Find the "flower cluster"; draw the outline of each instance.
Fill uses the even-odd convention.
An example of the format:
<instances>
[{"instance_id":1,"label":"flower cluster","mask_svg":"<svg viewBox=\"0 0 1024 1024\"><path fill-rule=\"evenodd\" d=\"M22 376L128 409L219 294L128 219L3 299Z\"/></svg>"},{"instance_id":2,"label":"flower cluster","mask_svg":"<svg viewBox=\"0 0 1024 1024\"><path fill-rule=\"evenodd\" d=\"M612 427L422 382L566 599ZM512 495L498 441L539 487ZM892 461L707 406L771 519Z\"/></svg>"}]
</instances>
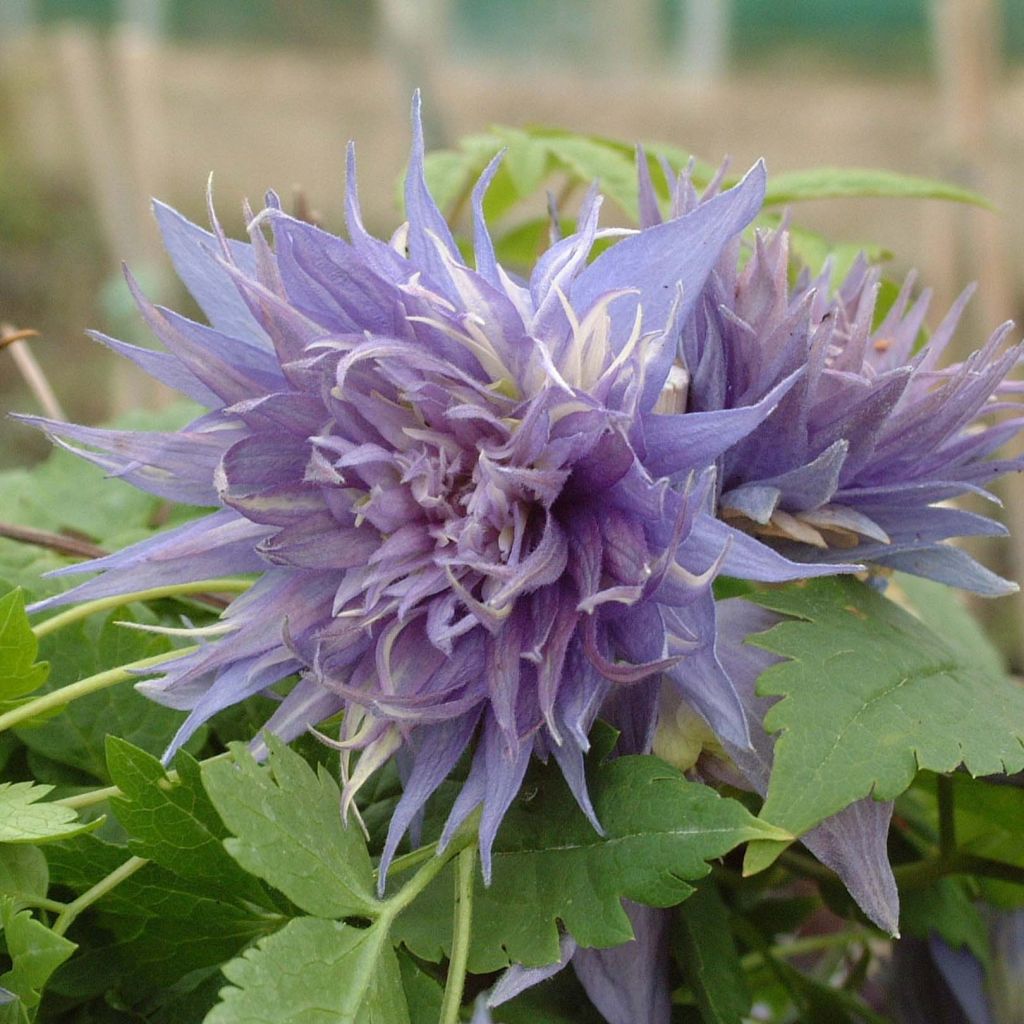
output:
<instances>
[{"instance_id":1,"label":"flower cluster","mask_svg":"<svg viewBox=\"0 0 1024 1024\"><path fill-rule=\"evenodd\" d=\"M1004 379L1021 359L1024 344L1006 344L1014 325L1006 323L962 363L939 366L972 290L965 292L931 335L922 339L930 292L911 300L915 277L911 273L889 310L877 314L881 273L860 257L834 292L830 265L816 279L804 270L794 288L789 288L789 242L786 230L757 237L749 261L741 268L735 251L725 252L681 336L680 363L686 369L687 407L692 412L752 407L797 373L799 378L770 414L719 460L718 511L724 521L758 537L795 561L858 561L923 576L992 597L1018 589L946 542L949 538L1006 533L1001 523L944 503L969 493L992 499L984 487L1002 473L1021 468L1021 461L990 458L1022 428L1019 403L1004 400L1021 386ZM702 204L683 179L675 188L674 205L682 215ZM649 181L644 182L649 225L660 222Z\"/></svg>"},{"instance_id":2,"label":"flower cluster","mask_svg":"<svg viewBox=\"0 0 1024 1024\"><path fill-rule=\"evenodd\" d=\"M408 221L386 242L363 227L350 151L346 241L285 213L273 193L250 223L248 243L226 239L211 210L211 233L158 204L156 212L175 267L209 320L207 326L151 304L129 278L145 320L166 352L101 340L208 410L175 434L120 432L35 420L55 438L145 491L214 510L200 519L70 571L100 574L40 607L237 573L259 574L200 648L162 666L163 677L141 686L155 700L190 712L168 755L215 713L297 674L266 728L289 739L344 711L336 744L359 759L344 758L346 807L371 772L397 756L405 787L390 826L380 874L431 795L468 751L470 771L448 818L441 844L477 809L485 874L494 837L532 756L554 759L596 829L582 768L588 733L599 713L615 719L625 749L650 750L662 686L668 685L732 751L752 750L750 712L720 659L712 583L718 574L769 582L889 565L992 593L1007 585L943 540L998 529L989 520L939 504L1019 465L988 458L1021 424L979 425L1020 351L1001 351L1004 331L964 364L942 371L935 366L960 307L915 355L924 308L902 296L879 328L872 325L876 277L859 264L834 296L827 275L789 288L785 232L761 239L741 271L737 251L763 200L765 170L759 163L734 187L697 196L685 175L674 184L672 213L662 221L650 181L641 173L642 229L612 232L598 228L599 193L586 196L574 234L553 242L524 281L500 266L481 211L497 158L473 191L474 253L468 266L427 189L418 105L405 197ZM594 259L595 241L621 235Z\"/></svg>"}]
</instances>

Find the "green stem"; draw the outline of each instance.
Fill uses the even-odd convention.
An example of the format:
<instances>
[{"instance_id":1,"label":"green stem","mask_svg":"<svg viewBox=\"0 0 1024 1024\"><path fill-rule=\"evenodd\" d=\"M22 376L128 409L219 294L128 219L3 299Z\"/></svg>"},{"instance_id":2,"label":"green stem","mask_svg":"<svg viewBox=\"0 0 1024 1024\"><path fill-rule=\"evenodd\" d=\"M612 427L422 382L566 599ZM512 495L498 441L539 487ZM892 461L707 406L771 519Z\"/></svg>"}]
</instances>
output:
<instances>
[{"instance_id":1,"label":"green stem","mask_svg":"<svg viewBox=\"0 0 1024 1024\"><path fill-rule=\"evenodd\" d=\"M68 807L77 810L84 809L104 802L110 798L123 795L122 790L116 786L110 786L91 790L53 801L53 803Z\"/></svg>"},{"instance_id":2,"label":"green stem","mask_svg":"<svg viewBox=\"0 0 1024 1024\"><path fill-rule=\"evenodd\" d=\"M865 938L861 931L851 931L847 930L828 934L808 936L796 939L789 942L770 947L771 956L781 959L787 959L840 946L845 946L854 941L861 941ZM741 961L743 968L749 970L761 965L765 960L763 952L753 952L744 956Z\"/></svg>"},{"instance_id":3,"label":"green stem","mask_svg":"<svg viewBox=\"0 0 1024 1024\"><path fill-rule=\"evenodd\" d=\"M52 930L59 935L65 934L79 914L112 890L149 862L145 858L132 857L69 904L64 907L53 926Z\"/></svg>"},{"instance_id":4,"label":"green stem","mask_svg":"<svg viewBox=\"0 0 1024 1024\"><path fill-rule=\"evenodd\" d=\"M6 895L11 895L17 904L49 911L56 913L61 913L66 909L67 904L63 902L40 896L34 896L13 892Z\"/></svg>"},{"instance_id":5,"label":"green stem","mask_svg":"<svg viewBox=\"0 0 1024 1024\"><path fill-rule=\"evenodd\" d=\"M965 874L994 879L1024 886L1024 867L959 852L948 858L937 858L898 865L893 870L900 892L926 888L947 875Z\"/></svg>"},{"instance_id":6,"label":"green stem","mask_svg":"<svg viewBox=\"0 0 1024 1024\"><path fill-rule=\"evenodd\" d=\"M90 807L104 802L109 799L125 795L118 786L109 786L91 790L68 797L52 801L52 803L78 810ZM206 765L230 757L231 751L226 751L201 760L199 765ZM179 781L179 773L171 768L166 774L166 782L173 785Z\"/></svg>"},{"instance_id":7,"label":"green stem","mask_svg":"<svg viewBox=\"0 0 1024 1024\"><path fill-rule=\"evenodd\" d=\"M398 857L394 858L389 868L389 877L407 871L429 859L436 854L438 844L434 842Z\"/></svg>"},{"instance_id":8,"label":"green stem","mask_svg":"<svg viewBox=\"0 0 1024 1024\"><path fill-rule=\"evenodd\" d=\"M0 716L0 732L20 724L41 714L130 679L136 679L138 671L156 666L165 661L197 651L198 646L177 649L110 669L43 695L16 707Z\"/></svg>"},{"instance_id":9,"label":"green stem","mask_svg":"<svg viewBox=\"0 0 1024 1024\"><path fill-rule=\"evenodd\" d=\"M455 916L453 930L452 947L439 1024L458 1024L466 977L471 933L474 877L476 862L476 844L467 847L458 855L455 885Z\"/></svg>"},{"instance_id":10,"label":"green stem","mask_svg":"<svg viewBox=\"0 0 1024 1024\"><path fill-rule=\"evenodd\" d=\"M952 776L947 775L937 775L937 785L940 859L949 861L955 857L957 850L955 818L955 802Z\"/></svg>"},{"instance_id":11,"label":"green stem","mask_svg":"<svg viewBox=\"0 0 1024 1024\"><path fill-rule=\"evenodd\" d=\"M467 829L465 823L445 851L430 858L396 894L385 901L381 915L392 920L412 903L445 867L447 863L476 841L475 828Z\"/></svg>"},{"instance_id":12,"label":"green stem","mask_svg":"<svg viewBox=\"0 0 1024 1024\"><path fill-rule=\"evenodd\" d=\"M234 578L224 578L176 584L89 601L56 615L33 626L33 632L38 639L72 623L109 609L121 607L132 602L203 593L242 593L251 587L251 581Z\"/></svg>"}]
</instances>

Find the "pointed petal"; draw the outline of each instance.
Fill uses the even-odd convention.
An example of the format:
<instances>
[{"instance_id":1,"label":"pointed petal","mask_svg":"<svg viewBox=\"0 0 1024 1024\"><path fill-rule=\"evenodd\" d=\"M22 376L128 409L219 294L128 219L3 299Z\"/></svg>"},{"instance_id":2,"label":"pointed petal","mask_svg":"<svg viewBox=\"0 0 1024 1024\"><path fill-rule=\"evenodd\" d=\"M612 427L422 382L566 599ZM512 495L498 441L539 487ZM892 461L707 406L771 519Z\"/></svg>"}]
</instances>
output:
<instances>
[{"instance_id":1,"label":"pointed petal","mask_svg":"<svg viewBox=\"0 0 1024 1024\"><path fill-rule=\"evenodd\" d=\"M765 167L759 161L737 186L707 201L688 214L626 238L603 253L578 275L570 292L573 308L585 313L606 292L637 287L640 293L620 300L608 310L612 320L612 344L621 347L628 337L639 305L648 331L660 329L667 323L679 283L683 293L676 321L683 324L689 317L709 275L726 244L752 221L762 205L765 185ZM659 393L675 354L673 346L666 346L658 365L649 368L643 409L650 409Z\"/></svg>"},{"instance_id":2,"label":"pointed petal","mask_svg":"<svg viewBox=\"0 0 1024 1024\"><path fill-rule=\"evenodd\" d=\"M670 916L668 911L632 903L627 900L623 904L633 926L635 937L632 941L610 949L578 948L571 965L591 1001L610 1024L669 1024L671 1017L671 987L669 977L669 952L668 931Z\"/></svg>"},{"instance_id":3,"label":"pointed petal","mask_svg":"<svg viewBox=\"0 0 1024 1024\"><path fill-rule=\"evenodd\" d=\"M170 207L154 200L153 208L167 249L177 273L204 312L213 327L231 336L242 338L259 347L269 347L265 333L219 261L221 245L214 235L192 223ZM249 245L233 241L230 245L231 257L242 272L250 276L255 276L255 260Z\"/></svg>"}]
</instances>

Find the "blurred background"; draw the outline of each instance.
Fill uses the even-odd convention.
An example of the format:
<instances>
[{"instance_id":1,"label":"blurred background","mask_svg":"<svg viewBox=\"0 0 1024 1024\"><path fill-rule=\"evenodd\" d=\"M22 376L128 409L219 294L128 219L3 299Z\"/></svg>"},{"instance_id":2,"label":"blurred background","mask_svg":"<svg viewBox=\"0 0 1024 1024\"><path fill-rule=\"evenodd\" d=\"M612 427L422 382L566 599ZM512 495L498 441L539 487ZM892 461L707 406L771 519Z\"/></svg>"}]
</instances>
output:
<instances>
[{"instance_id":1,"label":"blurred background","mask_svg":"<svg viewBox=\"0 0 1024 1024\"><path fill-rule=\"evenodd\" d=\"M727 155L738 172L763 155L774 172L826 165L877 167L941 178L983 192L998 212L931 201L849 199L803 204L794 211L797 222L838 240L881 245L893 251L893 276L915 265L936 292L936 319L968 281L981 282L961 335L965 349L975 347L999 322L1024 314L1024 209L1018 185L1024 160L1024 0L417 0L0 0L0 322L41 332L31 348L69 417L92 422L160 397L82 333L87 327L145 342L119 273L126 259L153 298L172 305L184 302L162 254L147 201L156 195L204 223L206 178L213 171L216 202L225 226L239 233L243 198L258 206L268 186L290 200L298 187L327 228L341 229L344 144L358 139L363 205L371 228L388 235L399 219L395 187L405 163L410 91L423 87L431 145L444 146L491 123L546 124L621 138L670 142L716 164ZM45 456L46 442L9 422L0 423L0 469ZM9 350L0 353L0 406L34 412L37 404ZM1016 562L1024 568L1024 528Z\"/></svg>"}]
</instances>

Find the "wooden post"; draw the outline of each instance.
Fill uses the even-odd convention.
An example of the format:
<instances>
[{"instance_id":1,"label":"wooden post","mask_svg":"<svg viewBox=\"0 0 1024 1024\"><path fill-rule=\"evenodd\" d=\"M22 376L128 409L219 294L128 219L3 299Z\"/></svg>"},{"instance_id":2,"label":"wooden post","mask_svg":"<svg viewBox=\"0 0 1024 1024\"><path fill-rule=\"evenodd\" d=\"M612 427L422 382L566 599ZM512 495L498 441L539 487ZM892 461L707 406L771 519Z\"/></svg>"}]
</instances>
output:
<instances>
[{"instance_id":1,"label":"wooden post","mask_svg":"<svg viewBox=\"0 0 1024 1024\"><path fill-rule=\"evenodd\" d=\"M697 89L709 89L720 83L726 74L728 63L732 8L731 0L684 0L682 33L678 44L676 63L686 77L687 84Z\"/></svg>"},{"instance_id":2,"label":"wooden post","mask_svg":"<svg viewBox=\"0 0 1024 1024\"><path fill-rule=\"evenodd\" d=\"M996 0L933 0L934 34L941 99L941 123L944 127L940 174L997 200L994 166L993 116L996 84L1000 71L999 8ZM1013 312L1013 282L1005 223L1000 214L968 207L941 210L941 230L932 232L931 244L941 247L941 262L955 264L956 290L972 279L979 285L975 307L955 343L955 354L962 358ZM1019 473L1001 479L996 488L1005 503L1005 518L1010 531L1010 575L1019 581L1024 579L1024 480ZM1024 595L1015 599L1017 620L1015 661L1024 665ZM1019 454L1024 448L1019 439L1007 454Z\"/></svg>"}]
</instances>

